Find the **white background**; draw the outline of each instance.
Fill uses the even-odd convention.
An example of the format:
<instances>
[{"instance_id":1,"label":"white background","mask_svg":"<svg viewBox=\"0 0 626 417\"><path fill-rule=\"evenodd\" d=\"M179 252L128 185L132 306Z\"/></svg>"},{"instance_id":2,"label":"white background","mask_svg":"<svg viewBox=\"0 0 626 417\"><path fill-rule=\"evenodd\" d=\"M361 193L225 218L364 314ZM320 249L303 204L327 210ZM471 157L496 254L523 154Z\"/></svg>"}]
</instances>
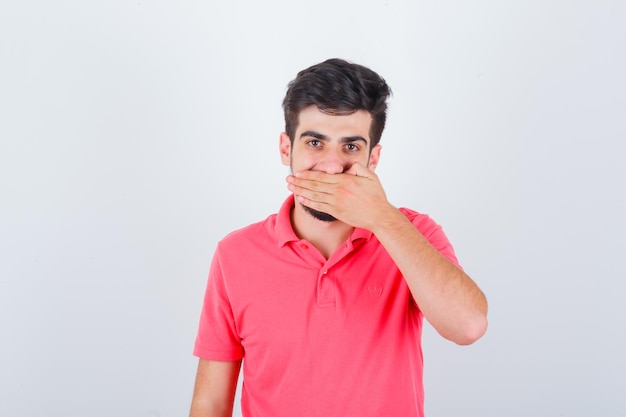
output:
<instances>
[{"instance_id":1,"label":"white background","mask_svg":"<svg viewBox=\"0 0 626 417\"><path fill-rule=\"evenodd\" d=\"M2 1L0 18L0 416L174 417L187 415L197 360L191 355L210 259L216 242L228 232L275 213L287 194L277 141L283 126L281 102L287 84L299 70L330 57L342 57L371 67L385 77L394 92L378 171L392 203L428 213L443 225L463 265L489 297L491 326L485 337L471 347L459 347L440 338L428 325L424 337L427 417L626 416L626 266L626 167L626 3L619 1L314 1L66 1Z\"/></svg>"}]
</instances>

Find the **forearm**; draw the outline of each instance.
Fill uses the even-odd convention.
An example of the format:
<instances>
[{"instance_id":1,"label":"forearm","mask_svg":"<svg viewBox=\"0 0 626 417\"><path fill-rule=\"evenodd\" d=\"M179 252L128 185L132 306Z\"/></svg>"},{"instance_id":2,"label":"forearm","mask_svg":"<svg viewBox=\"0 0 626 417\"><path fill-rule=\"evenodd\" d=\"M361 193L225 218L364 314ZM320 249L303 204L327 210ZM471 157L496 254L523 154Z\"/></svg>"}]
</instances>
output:
<instances>
[{"instance_id":1,"label":"forearm","mask_svg":"<svg viewBox=\"0 0 626 417\"><path fill-rule=\"evenodd\" d=\"M233 408L232 403L230 406L225 404L221 404L198 398L193 398L191 406L190 417L232 417Z\"/></svg>"},{"instance_id":2,"label":"forearm","mask_svg":"<svg viewBox=\"0 0 626 417\"><path fill-rule=\"evenodd\" d=\"M426 318L442 336L459 344L471 344L483 335L487 327L487 302L485 296L470 277L436 250L427 240L400 211L390 206L371 229L390 255L402 273L417 304Z\"/></svg>"},{"instance_id":3,"label":"forearm","mask_svg":"<svg viewBox=\"0 0 626 417\"><path fill-rule=\"evenodd\" d=\"M191 407L190 417L232 417L234 401L238 377L240 369L241 361L226 362L212 361L200 359L199 361Z\"/></svg>"}]
</instances>

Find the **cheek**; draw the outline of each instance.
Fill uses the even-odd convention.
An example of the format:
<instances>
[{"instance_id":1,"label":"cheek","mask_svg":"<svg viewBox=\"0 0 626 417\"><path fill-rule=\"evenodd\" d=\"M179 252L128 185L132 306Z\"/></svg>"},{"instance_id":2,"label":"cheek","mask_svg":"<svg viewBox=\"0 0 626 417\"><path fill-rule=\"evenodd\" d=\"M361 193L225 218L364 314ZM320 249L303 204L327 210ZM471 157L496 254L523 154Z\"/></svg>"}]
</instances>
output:
<instances>
[{"instance_id":1,"label":"cheek","mask_svg":"<svg viewBox=\"0 0 626 417\"><path fill-rule=\"evenodd\" d=\"M294 171L303 170L308 170L313 169L318 162L315 157L303 155L301 153L298 155L291 154L291 166Z\"/></svg>"}]
</instances>

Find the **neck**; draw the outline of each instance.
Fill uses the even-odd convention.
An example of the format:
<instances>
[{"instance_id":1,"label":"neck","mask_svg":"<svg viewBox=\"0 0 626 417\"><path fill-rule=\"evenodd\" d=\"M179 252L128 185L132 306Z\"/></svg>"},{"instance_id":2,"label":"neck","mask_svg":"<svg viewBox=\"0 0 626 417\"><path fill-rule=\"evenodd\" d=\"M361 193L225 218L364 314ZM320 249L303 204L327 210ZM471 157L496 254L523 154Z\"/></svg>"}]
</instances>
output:
<instances>
[{"instance_id":1,"label":"neck","mask_svg":"<svg viewBox=\"0 0 626 417\"><path fill-rule=\"evenodd\" d=\"M301 239L305 239L318 249L323 256L327 259L348 239L354 230L353 227L338 220L330 222L325 222L317 219L303 209L303 208L297 201L291 213L291 222L295 233Z\"/></svg>"}]
</instances>

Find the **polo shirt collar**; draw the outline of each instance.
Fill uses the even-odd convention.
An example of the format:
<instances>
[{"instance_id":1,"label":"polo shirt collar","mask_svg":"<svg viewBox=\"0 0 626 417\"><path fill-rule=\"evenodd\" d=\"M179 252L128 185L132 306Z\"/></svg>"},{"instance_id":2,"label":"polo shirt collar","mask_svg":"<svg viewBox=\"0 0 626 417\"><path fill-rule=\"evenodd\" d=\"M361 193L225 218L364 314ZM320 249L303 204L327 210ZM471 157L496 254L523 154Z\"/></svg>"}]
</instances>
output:
<instances>
[{"instance_id":1,"label":"polo shirt collar","mask_svg":"<svg viewBox=\"0 0 626 417\"><path fill-rule=\"evenodd\" d=\"M278 245L281 247L289 242L296 241L301 241L295 233L291 224L291 212L295 204L294 196L291 193L283 203L277 215L276 220L275 231ZM364 239L368 240L372 237L372 232L366 229L360 228L355 228L348 242L349 242L350 247L354 241L360 239Z\"/></svg>"}]
</instances>

